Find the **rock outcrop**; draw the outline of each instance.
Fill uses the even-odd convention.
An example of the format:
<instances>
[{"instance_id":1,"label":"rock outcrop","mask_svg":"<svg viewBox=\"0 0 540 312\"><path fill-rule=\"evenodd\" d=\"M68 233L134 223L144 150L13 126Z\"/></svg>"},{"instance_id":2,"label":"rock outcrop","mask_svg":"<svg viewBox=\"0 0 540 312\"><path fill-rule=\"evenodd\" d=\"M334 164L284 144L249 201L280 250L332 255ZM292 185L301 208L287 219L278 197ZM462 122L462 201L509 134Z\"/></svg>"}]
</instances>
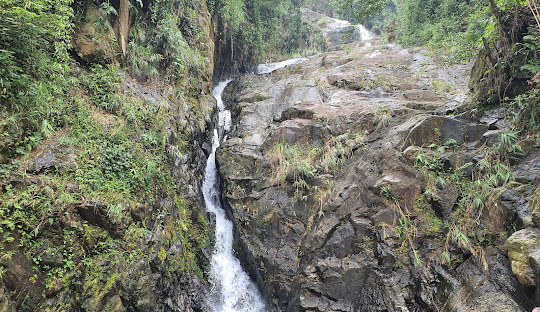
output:
<instances>
[{"instance_id":1,"label":"rock outcrop","mask_svg":"<svg viewBox=\"0 0 540 312\"><path fill-rule=\"evenodd\" d=\"M496 121L486 123L455 113L466 100L466 84L470 65L459 65L441 68L420 52L403 49L396 45L373 42L373 46L357 43L312 58L298 65L263 76L245 76L230 84L228 92L236 126L218 152L218 163L224 182L224 195L232 210L240 242L255 275L262 275L261 287L275 311L525 311L533 306L531 294L523 289L532 286L535 264L527 254L507 258L504 242L514 227L526 224L520 204L523 195L514 187L487 203L478 220L487 231L477 233L488 239L477 249L467 248L466 241L459 241L459 233L443 224L454 219L462 197L457 183L431 182L418 164L425 158L436 159L431 164L444 171L463 170L465 177L475 174L468 164L478 164L485 156L479 147L494 142L486 138L488 130L497 131ZM520 243L509 242L506 247L513 251L519 249ZM515 266L525 275L517 279L511 271ZM519 283L524 277L529 284ZM507 220L523 220L522 224ZM433 146L442 147L442 154Z\"/></svg>"}]
</instances>

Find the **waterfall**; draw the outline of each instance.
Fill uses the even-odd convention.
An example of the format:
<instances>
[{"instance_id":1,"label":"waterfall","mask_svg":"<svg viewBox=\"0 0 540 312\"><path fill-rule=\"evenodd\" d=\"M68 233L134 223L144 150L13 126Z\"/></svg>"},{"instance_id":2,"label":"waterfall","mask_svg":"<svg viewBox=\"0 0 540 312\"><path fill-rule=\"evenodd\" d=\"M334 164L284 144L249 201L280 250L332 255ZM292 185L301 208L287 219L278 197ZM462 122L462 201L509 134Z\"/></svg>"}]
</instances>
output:
<instances>
[{"instance_id":1,"label":"waterfall","mask_svg":"<svg viewBox=\"0 0 540 312\"><path fill-rule=\"evenodd\" d=\"M261 75L266 74L268 74L278 69L298 64L307 60L309 59L307 58L293 58L295 59L291 59L279 62L273 63L260 64L257 68L257 74Z\"/></svg>"},{"instance_id":2,"label":"waterfall","mask_svg":"<svg viewBox=\"0 0 540 312\"><path fill-rule=\"evenodd\" d=\"M215 154L221 140L226 139L219 136L218 129L214 129L212 151L208 158L203 183L203 193L207 211L216 215L215 244L210 263L210 269L209 280L211 285L210 294L207 300L208 305L213 312L261 312L266 311L265 305L258 291L257 287L242 268L240 262L233 253L233 223L226 217L226 213L221 204L221 193L219 179L215 159ZM224 89L231 80L221 82L214 90L213 94L216 98L219 110L219 125L223 130L223 134L230 130L231 124L231 112L225 109L221 96Z\"/></svg>"},{"instance_id":3,"label":"waterfall","mask_svg":"<svg viewBox=\"0 0 540 312\"><path fill-rule=\"evenodd\" d=\"M362 41L366 41L371 40L375 38L375 35L367 29L363 25L359 24L355 25L355 26L358 32L360 33L360 37Z\"/></svg>"}]
</instances>

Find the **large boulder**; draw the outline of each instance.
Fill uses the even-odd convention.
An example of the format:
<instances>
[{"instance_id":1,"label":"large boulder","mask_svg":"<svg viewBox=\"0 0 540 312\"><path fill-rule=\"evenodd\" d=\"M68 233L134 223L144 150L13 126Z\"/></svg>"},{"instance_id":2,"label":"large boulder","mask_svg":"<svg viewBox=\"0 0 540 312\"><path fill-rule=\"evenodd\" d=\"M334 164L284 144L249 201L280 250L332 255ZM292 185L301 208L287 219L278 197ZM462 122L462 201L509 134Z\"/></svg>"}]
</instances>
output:
<instances>
[{"instance_id":1,"label":"large boulder","mask_svg":"<svg viewBox=\"0 0 540 312\"><path fill-rule=\"evenodd\" d=\"M484 133L488 131L488 127L487 125L464 121L453 117L428 115L411 129L405 140L403 150L412 145L421 146L427 145L434 143L439 145L447 143L450 140L455 140L456 144L460 145L466 142L470 142L482 140Z\"/></svg>"},{"instance_id":2,"label":"large boulder","mask_svg":"<svg viewBox=\"0 0 540 312\"><path fill-rule=\"evenodd\" d=\"M72 45L74 50L81 59L89 63L97 63L106 64L115 62L118 49L118 44L115 43L116 39L115 33L106 18L104 22L98 22L104 19L100 17L101 13L91 2L86 9L84 22L78 25L72 37Z\"/></svg>"},{"instance_id":3,"label":"large boulder","mask_svg":"<svg viewBox=\"0 0 540 312\"><path fill-rule=\"evenodd\" d=\"M538 306L540 302L540 229L536 228L528 228L516 232L509 237L505 245L511 264L512 271L516 276L520 284L524 286L536 289L534 298Z\"/></svg>"}]
</instances>

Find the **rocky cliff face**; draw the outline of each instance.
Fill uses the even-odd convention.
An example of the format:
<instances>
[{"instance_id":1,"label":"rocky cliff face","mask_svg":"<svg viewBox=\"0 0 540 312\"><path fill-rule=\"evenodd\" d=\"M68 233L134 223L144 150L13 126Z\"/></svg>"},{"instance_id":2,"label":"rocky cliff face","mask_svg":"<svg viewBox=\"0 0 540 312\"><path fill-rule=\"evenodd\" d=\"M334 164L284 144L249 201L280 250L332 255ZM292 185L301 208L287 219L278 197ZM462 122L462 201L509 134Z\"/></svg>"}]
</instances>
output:
<instances>
[{"instance_id":1,"label":"rocky cliff face","mask_svg":"<svg viewBox=\"0 0 540 312\"><path fill-rule=\"evenodd\" d=\"M531 183L537 179L537 172L525 169L526 174L516 173L516 183L508 184L510 178L494 183L493 192L480 198L481 189L470 185L480 174L475 164L487 162L504 126L503 118L497 111L488 113L479 120L465 111L469 65L442 67L436 65L420 51L403 49L396 45L374 42L349 44L294 66L263 76L248 76L237 79L227 90L236 126L218 152L218 162L224 182L225 196L231 207L243 251L268 300L276 311L521 311L532 308L536 272L535 257L523 254L523 249L535 255L536 230L514 235L508 243L509 259L504 244L510 234L531 224L528 200L535 188ZM519 168L535 162L516 160ZM537 152L532 147L530 159L536 159ZM523 273L517 279L511 271ZM530 141L522 146L535 147ZM476 191L464 193L466 187Z\"/></svg>"}]
</instances>

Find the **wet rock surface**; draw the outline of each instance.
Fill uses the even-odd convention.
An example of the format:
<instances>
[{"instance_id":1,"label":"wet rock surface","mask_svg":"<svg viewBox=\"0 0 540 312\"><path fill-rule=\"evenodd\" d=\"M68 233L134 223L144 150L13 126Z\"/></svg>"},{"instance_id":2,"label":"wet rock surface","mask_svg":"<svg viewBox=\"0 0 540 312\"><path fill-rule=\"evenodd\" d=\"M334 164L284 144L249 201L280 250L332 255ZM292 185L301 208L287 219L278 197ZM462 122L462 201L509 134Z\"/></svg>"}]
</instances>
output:
<instances>
[{"instance_id":1,"label":"wet rock surface","mask_svg":"<svg viewBox=\"0 0 540 312\"><path fill-rule=\"evenodd\" d=\"M217 158L224 183L224 194L231 207L239 237L255 270L261 272L264 281L260 285L274 311L525 311L533 306L530 294L514 275L504 247L505 235L486 248L482 262L475 256L451 246L452 265L440 264L441 255L434 242L445 238L426 235L414 243L417 256L398 231L403 214L418 210L418 200L425 191L424 177L414 165L421 146L449 144L460 148L439 159L444 168L458 168L467 163L479 163L485 156L476 150L480 145L495 141L485 137L488 130L494 130L499 118L481 120L449 115L467 101L466 93L469 65L442 67L435 64L420 51L403 49L397 45L374 41L353 43L266 76L247 76L238 79L226 90L236 125L218 152ZM527 203L534 187L509 189L486 206L483 221L491 231L510 233L531 224L531 213ZM348 149L339 169L326 171L323 164L315 164L309 173L276 177L280 159L294 156L276 151L279 146L313 149L335 148L339 138ZM455 189L439 185L430 202L430 212L438 222L444 222L454 211L459 198ZM309 185L311 193L305 195L298 184L300 180ZM528 181L536 180L526 168L521 176Z\"/></svg>"}]
</instances>

